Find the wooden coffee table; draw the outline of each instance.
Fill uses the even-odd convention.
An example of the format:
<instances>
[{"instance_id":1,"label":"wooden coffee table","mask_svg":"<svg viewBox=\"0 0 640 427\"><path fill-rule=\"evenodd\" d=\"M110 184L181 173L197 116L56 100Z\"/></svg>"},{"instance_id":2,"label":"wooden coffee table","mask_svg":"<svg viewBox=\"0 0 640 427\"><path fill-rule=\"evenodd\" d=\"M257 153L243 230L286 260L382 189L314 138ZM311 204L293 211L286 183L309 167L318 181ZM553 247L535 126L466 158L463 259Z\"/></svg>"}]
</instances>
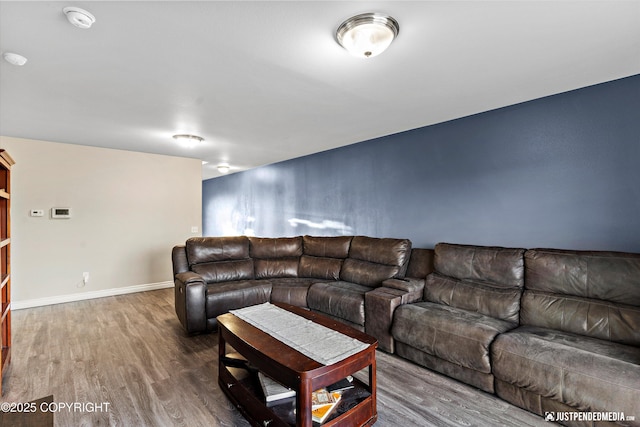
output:
<instances>
[{"instance_id":1,"label":"wooden coffee table","mask_svg":"<svg viewBox=\"0 0 640 427\"><path fill-rule=\"evenodd\" d=\"M375 350L377 346L376 339L362 332L324 316L304 309L286 304L274 303L279 307L368 344L366 349L332 365L324 365L306 356L230 313L217 316L219 331L219 371L218 382L221 388L252 425L262 427L293 426L312 427L311 404L311 392L334 383L368 367L368 383L354 378L354 388L345 391L341 400L330 417L321 425L326 426L370 426L377 420L376 397L376 369ZM257 369L297 392L295 401L267 407L260 388L254 375L241 374L235 363L239 357L246 360L252 371Z\"/></svg>"}]
</instances>

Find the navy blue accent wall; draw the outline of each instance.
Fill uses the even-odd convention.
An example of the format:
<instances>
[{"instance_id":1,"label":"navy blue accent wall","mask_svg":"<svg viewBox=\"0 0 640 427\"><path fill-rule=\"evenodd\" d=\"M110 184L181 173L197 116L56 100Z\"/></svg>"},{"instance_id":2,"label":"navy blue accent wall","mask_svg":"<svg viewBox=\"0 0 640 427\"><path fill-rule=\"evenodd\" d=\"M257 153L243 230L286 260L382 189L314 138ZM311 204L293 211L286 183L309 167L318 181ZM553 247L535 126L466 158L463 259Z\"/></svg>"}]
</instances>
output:
<instances>
[{"instance_id":1,"label":"navy blue accent wall","mask_svg":"<svg viewBox=\"0 0 640 427\"><path fill-rule=\"evenodd\" d=\"M640 253L640 75L614 81L360 143L239 173L203 181L203 228L205 236L253 233L258 236L323 235L357 234L381 237L405 237L411 239L415 247L431 247L440 241L485 245L631 251Z\"/></svg>"}]
</instances>

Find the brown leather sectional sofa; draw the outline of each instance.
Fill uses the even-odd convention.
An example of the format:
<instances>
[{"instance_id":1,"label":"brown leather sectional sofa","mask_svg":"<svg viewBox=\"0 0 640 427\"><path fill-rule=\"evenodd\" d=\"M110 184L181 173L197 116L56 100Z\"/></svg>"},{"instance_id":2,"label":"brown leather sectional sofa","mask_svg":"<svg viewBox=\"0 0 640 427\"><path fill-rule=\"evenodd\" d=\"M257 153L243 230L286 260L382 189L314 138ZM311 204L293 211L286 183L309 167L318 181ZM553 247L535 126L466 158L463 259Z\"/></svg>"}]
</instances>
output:
<instances>
[{"instance_id":1,"label":"brown leather sectional sofa","mask_svg":"<svg viewBox=\"0 0 640 427\"><path fill-rule=\"evenodd\" d=\"M379 239L361 236L325 237L304 236L280 239L244 237L194 238L172 250L175 279L176 312L187 332L215 330L215 316L232 309L268 301L282 301L319 311L377 337L380 348L476 387L537 414L580 411L622 414L636 418L618 422L623 425L640 425L640 254L490 247L440 243L433 249L412 248L407 239ZM586 426L605 425L597 421L559 420L564 424Z\"/></svg>"},{"instance_id":2,"label":"brown leather sectional sofa","mask_svg":"<svg viewBox=\"0 0 640 427\"><path fill-rule=\"evenodd\" d=\"M381 327L387 337L391 320L389 316L386 325L372 321L365 321L365 295L390 279L404 283L411 285L411 279L404 279L411 254L411 242L407 239L372 238L364 236L263 238L238 236L234 237L209 237L188 239L185 245L173 247L172 255L175 283L175 295L176 313L186 331L190 333L215 330L217 316L233 309L266 302L283 302L312 309L375 336ZM422 290L424 279L416 279L415 288ZM407 290L400 293L410 293L412 288L408 285Z\"/></svg>"}]
</instances>

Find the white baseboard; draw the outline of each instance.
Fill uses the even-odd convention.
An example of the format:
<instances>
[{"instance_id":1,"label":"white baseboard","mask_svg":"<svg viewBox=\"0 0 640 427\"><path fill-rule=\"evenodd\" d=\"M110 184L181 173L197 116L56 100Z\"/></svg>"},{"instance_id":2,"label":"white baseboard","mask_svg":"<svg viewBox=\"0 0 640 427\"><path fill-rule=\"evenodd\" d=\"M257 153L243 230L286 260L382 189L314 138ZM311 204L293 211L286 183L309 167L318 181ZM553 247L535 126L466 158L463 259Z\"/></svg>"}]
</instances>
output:
<instances>
[{"instance_id":1,"label":"white baseboard","mask_svg":"<svg viewBox=\"0 0 640 427\"><path fill-rule=\"evenodd\" d=\"M174 286L173 282L168 281L162 282L138 285L87 292L34 299L19 301L11 301L11 309L16 310L77 301L99 298L118 295L141 292L169 288Z\"/></svg>"}]
</instances>

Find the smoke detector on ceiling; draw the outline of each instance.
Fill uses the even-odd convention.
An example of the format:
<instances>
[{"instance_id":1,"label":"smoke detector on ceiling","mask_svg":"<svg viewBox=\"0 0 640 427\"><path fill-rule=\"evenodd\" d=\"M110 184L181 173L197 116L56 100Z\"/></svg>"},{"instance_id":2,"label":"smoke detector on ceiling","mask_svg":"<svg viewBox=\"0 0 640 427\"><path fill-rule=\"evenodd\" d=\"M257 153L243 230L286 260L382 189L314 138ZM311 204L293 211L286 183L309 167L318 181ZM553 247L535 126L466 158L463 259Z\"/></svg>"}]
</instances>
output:
<instances>
[{"instance_id":1,"label":"smoke detector on ceiling","mask_svg":"<svg viewBox=\"0 0 640 427\"><path fill-rule=\"evenodd\" d=\"M86 10L76 7L64 7L63 10L69 22L73 25L79 28L84 29L89 29L96 20L94 16Z\"/></svg>"}]
</instances>

